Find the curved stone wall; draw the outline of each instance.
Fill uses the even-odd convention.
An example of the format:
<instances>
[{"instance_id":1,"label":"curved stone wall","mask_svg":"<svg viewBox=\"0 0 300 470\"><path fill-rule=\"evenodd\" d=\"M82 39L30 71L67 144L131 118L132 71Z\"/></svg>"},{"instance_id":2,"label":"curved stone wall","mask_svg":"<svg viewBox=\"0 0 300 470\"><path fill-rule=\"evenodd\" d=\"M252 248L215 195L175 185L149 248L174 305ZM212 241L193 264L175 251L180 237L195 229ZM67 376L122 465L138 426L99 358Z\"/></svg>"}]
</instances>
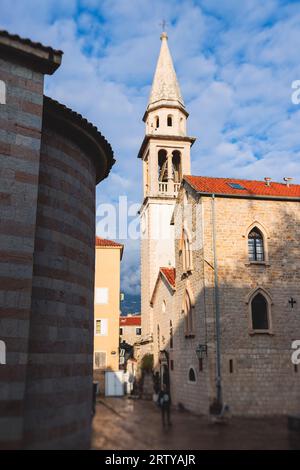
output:
<instances>
[{"instance_id":1,"label":"curved stone wall","mask_svg":"<svg viewBox=\"0 0 300 470\"><path fill-rule=\"evenodd\" d=\"M94 162L70 139L44 126L42 134L35 243L33 270L32 301L29 341L29 353L25 405L25 445L29 447L82 448L89 447L92 385L94 258L95 224L95 192L96 170Z\"/></svg>"}]
</instances>

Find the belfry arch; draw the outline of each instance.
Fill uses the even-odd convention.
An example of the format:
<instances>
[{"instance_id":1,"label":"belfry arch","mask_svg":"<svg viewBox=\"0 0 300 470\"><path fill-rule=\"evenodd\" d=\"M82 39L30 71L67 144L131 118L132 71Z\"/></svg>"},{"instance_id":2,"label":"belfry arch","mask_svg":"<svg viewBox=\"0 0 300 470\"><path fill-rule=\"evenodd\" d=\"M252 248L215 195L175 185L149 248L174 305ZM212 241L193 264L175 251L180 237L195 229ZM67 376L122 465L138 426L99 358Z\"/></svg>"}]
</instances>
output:
<instances>
[{"instance_id":1,"label":"belfry arch","mask_svg":"<svg viewBox=\"0 0 300 470\"><path fill-rule=\"evenodd\" d=\"M182 178L182 161L181 152L177 150L174 150L172 153L172 178L175 184L176 183L180 183Z\"/></svg>"}]
</instances>

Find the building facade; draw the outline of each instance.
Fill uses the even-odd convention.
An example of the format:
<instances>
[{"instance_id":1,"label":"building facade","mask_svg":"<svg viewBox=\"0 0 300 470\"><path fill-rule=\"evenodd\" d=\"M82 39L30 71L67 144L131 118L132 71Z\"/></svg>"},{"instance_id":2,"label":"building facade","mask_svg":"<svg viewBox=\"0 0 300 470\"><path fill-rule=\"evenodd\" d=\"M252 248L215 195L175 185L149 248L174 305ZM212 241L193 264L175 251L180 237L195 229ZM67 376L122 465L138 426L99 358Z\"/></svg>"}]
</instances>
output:
<instances>
[{"instance_id":1,"label":"building facade","mask_svg":"<svg viewBox=\"0 0 300 470\"><path fill-rule=\"evenodd\" d=\"M132 346L138 341L140 340L142 334L141 323L141 315L128 315L126 316L120 316L120 326L119 330L120 338L120 344L123 341Z\"/></svg>"},{"instance_id":2,"label":"building facade","mask_svg":"<svg viewBox=\"0 0 300 470\"><path fill-rule=\"evenodd\" d=\"M88 448L90 440L92 393L94 266L95 186L108 175L114 161L112 149L98 130L75 112L43 95L44 75L54 73L61 63L62 52L2 31L0 35L0 248L0 339L5 346L6 363L0 365L0 448Z\"/></svg>"},{"instance_id":3,"label":"building facade","mask_svg":"<svg viewBox=\"0 0 300 470\"><path fill-rule=\"evenodd\" d=\"M152 334L147 348L153 352L155 368L160 374L161 382L170 387L173 402L199 414L206 414L211 410L220 411L224 405L228 405L232 413L238 415L282 415L299 411L300 395L300 372L291 359L293 341L300 338L300 290L299 283L300 249L299 243L300 185L292 185L287 177L283 183L276 183L267 178L263 181L253 181L193 176L183 172L179 192L174 195L173 212L169 220L173 246L166 251L174 253L174 263L164 263L165 259L148 250L155 250L157 242L150 240L146 249L142 243L142 272L146 278L142 277L142 319L145 315ZM154 284L149 283L150 265L156 273ZM154 157L154 162L159 169L159 158ZM148 217L148 223L156 225L156 221ZM151 294L150 301L145 293L148 288ZM155 229L148 227L149 238ZM157 266L155 259L163 261Z\"/></svg>"},{"instance_id":4,"label":"building facade","mask_svg":"<svg viewBox=\"0 0 300 470\"><path fill-rule=\"evenodd\" d=\"M104 379L105 371L119 371L119 329L120 307L120 264L123 253L123 245L117 243L111 240L106 240L96 236L96 254L95 277L95 294L94 317L94 378L100 382L100 391L104 391Z\"/></svg>"}]
</instances>

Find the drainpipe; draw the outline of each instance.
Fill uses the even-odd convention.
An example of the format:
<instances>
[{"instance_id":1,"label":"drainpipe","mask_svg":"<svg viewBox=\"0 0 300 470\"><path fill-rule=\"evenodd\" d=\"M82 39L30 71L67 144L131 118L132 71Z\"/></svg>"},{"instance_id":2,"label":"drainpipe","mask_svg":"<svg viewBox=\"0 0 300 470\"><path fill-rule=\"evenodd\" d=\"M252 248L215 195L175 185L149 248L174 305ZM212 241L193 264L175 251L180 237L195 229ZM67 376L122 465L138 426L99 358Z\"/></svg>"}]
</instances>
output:
<instances>
[{"instance_id":1,"label":"drainpipe","mask_svg":"<svg viewBox=\"0 0 300 470\"><path fill-rule=\"evenodd\" d=\"M213 247L214 269L214 298L215 306L216 328L216 382L217 402L222 405L222 390L221 367L221 361L220 338L220 313L219 296L218 273L218 266L216 250L216 237L215 214L215 193L212 196L212 215L213 237Z\"/></svg>"}]
</instances>

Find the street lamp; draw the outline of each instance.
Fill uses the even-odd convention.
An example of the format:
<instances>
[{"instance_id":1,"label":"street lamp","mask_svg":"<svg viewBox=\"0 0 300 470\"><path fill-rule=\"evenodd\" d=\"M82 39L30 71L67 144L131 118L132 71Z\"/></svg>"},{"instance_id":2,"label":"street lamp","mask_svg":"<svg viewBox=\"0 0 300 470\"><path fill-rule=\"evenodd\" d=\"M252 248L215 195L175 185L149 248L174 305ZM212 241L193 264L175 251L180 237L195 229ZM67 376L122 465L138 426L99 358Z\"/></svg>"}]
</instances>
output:
<instances>
[{"instance_id":1,"label":"street lamp","mask_svg":"<svg viewBox=\"0 0 300 470\"><path fill-rule=\"evenodd\" d=\"M207 354L207 345L205 344L199 344L196 350L196 354L199 360L202 360L205 354L206 356Z\"/></svg>"}]
</instances>

